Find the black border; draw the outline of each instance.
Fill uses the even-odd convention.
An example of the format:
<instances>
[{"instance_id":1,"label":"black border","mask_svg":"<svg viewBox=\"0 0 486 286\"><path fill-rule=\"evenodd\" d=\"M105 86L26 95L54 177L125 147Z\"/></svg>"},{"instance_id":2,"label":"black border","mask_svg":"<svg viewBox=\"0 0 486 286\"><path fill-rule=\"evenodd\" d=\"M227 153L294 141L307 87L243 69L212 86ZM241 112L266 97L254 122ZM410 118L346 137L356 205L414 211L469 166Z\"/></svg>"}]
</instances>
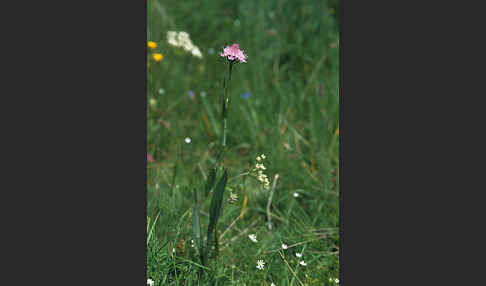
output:
<instances>
[{"instance_id":1,"label":"black border","mask_svg":"<svg viewBox=\"0 0 486 286\"><path fill-rule=\"evenodd\" d=\"M10 148L5 149L12 155L12 171L18 172L18 176L2 189L15 197L17 204L5 203L13 206L5 216L14 228L4 230L14 239L6 244L13 253L3 255L12 267L3 272L2 279L9 278L26 285L52 284L101 285L146 285L146 279L146 89L146 1L79 3L66 4L32 3L20 8L21 15L15 16L27 29L15 31L16 39L3 39L17 48L12 53L10 75L18 75L18 80L6 94L19 102L2 105L13 112L7 121L15 132L1 136L14 142ZM16 29L20 25L10 25L9 29ZM11 76L5 82L14 82Z\"/></svg>"}]
</instances>

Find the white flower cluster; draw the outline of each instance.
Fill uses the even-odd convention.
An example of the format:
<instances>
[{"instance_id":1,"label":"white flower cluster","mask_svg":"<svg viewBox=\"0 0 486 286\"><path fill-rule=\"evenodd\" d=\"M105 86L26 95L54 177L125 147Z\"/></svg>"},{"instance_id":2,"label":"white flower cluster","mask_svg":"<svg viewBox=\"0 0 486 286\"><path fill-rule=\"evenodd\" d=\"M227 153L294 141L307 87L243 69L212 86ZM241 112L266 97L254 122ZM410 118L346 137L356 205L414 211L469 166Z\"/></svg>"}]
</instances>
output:
<instances>
[{"instance_id":1,"label":"white flower cluster","mask_svg":"<svg viewBox=\"0 0 486 286\"><path fill-rule=\"evenodd\" d=\"M257 172L257 178L263 185L265 189L268 189L270 184L270 182L266 174L263 173L263 170L266 170L265 165L264 167L263 163L256 163L255 168L253 171ZM264 154L262 154L256 158L257 162L261 162L262 160L266 158Z\"/></svg>"},{"instance_id":2,"label":"white flower cluster","mask_svg":"<svg viewBox=\"0 0 486 286\"><path fill-rule=\"evenodd\" d=\"M193 56L200 58L202 58L202 54L198 47L193 44L190 38L188 33L183 31L179 32L173 31L168 31L167 35L168 43L173 46L177 47L181 47L185 50L192 53Z\"/></svg>"},{"instance_id":3,"label":"white flower cluster","mask_svg":"<svg viewBox=\"0 0 486 286\"><path fill-rule=\"evenodd\" d=\"M255 243L257 243L258 242L255 234L251 234L247 236L249 237L249 239Z\"/></svg>"},{"instance_id":4,"label":"white flower cluster","mask_svg":"<svg viewBox=\"0 0 486 286\"><path fill-rule=\"evenodd\" d=\"M257 268L261 270L265 269L264 268L265 262L262 260L258 260L257 263L256 269Z\"/></svg>"},{"instance_id":5,"label":"white flower cluster","mask_svg":"<svg viewBox=\"0 0 486 286\"><path fill-rule=\"evenodd\" d=\"M307 266L307 263L303 260L302 260L298 263L303 266ZM296 257L301 258L302 256L302 254L300 253L295 253Z\"/></svg>"}]
</instances>

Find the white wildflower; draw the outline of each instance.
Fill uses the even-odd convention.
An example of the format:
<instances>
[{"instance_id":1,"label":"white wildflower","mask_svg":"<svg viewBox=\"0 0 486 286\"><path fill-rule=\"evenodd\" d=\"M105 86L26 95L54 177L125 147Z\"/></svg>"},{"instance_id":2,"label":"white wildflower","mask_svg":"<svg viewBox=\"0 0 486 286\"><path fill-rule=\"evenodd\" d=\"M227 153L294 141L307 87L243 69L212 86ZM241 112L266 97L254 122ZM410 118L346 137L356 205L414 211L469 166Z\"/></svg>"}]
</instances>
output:
<instances>
[{"instance_id":1,"label":"white wildflower","mask_svg":"<svg viewBox=\"0 0 486 286\"><path fill-rule=\"evenodd\" d=\"M191 246L193 249L194 245L194 241L192 238L190 242L191 242Z\"/></svg>"},{"instance_id":2,"label":"white wildflower","mask_svg":"<svg viewBox=\"0 0 486 286\"><path fill-rule=\"evenodd\" d=\"M296 257L301 258L302 256L302 254L300 253L295 253Z\"/></svg>"},{"instance_id":3,"label":"white wildflower","mask_svg":"<svg viewBox=\"0 0 486 286\"><path fill-rule=\"evenodd\" d=\"M339 279L337 278L335 278L334 281L335 283L339 283Z\"/></svg>"},{"instance_id":4,"label":"white wildflower","mask_svg":"<svg viewBox=\"0 0 486 286\"><path fill-rule=\"evenodd\" d=\"M186 143L189 144L191 143L191 139L188 137L186 137L185 140Z\"/></svg>"},{"instance_id":5,"label":"white wildflower","mask_svg":"<svg viewBox=\"0 0 486 286\"><path fill-rule=\"evenodd\" d=\"M257 162L256 167L256 169L266 170L265 166L262 164L258 164Z\"/></svg>"},{"instance_id":6,"label":"white wildflower","mask_svg":"<svg viewBox=\"0 0 486 286\"><path fill-rule=\"evenodd\" d=\"M197 47L194 47L192 50L192 54L197 57L200 58L202 58L202 53L200 51Z\"/></svg>"},{"instance_id":7,"label":"white wildflower","mask_svg":"<svg viewBox=\"0 0 486 286\"><path fill-rule=\"evenodd\" d=\"M173 31L168 31L167 35L168 41L169 44L175 46L179 46L179 44L177 40L176 41L177 32Z\"/></svg>"},{"instance_id":8,"label":"white wildflower","mask_svg":"<svg viewBox=\"0 0 486 286\"><path fill-rule=\"evenodd\" d=\"M151 286L154 285L154 281L153 280L149 278L148 280L147 278L147 284Z\"/></svg>"},{"instance_id":9,"label":"white wildflower","mask_svg":"<svg viewBox=\"0 0 486 286\"><path fill-rule=\"evenodd\" d=\"M294 191L293 196L296 198L300 196L300 194L299 193L295 193Z\"/></svg>"},{"instance_id":10,"label":"white wildflower","mask_svg":"<svg viewBox=\"0 0 486 286\"><path fill-rule=\"evenodd\" d=\"M258 260L257 263L256 269L257 268L261 270L265 269L264 268L264 266L265 262L262 260Z\"/></svg>"},{"instance_id":11,"label":"white wildflower","mask_svg":"<svg viewBox=\"0 0 486 286\"><path fill-rule=\"evenodd\" d=\"M277 286L272 282L270 286Z\"/></svg>"},{"instance_id":12,"label":"white wildflower","mask_svg":"<svg viewBox=\"0 0 486 286\"><path fill-rule=\"evenodd\" d=\"M255 234L251 234L247 236L249 237L249 239L255 243L257 243L258 242Z\"/></svg>"},{"instance_id":13,"label":"white wildflower","mask_svg":"<svg viewBox=\"0 0 486 286\"><path fill-rule=\"evenodd\" d=\"M172 31L168 31L167 34L168 43L173 46L178 47L182 47L185 51L189 52L194 56L200 58L202 58L202 54L198 47L193 44L188 33L183 31L179 32Z\"/></svg>"},{"instance_id":14,"label":"white wildflower","mask_svg":"<svg viewBox=\"0 0 486 286\"><path fill-rule=\"evenodd\" d=\"M158 91L158 93L162 95L163 94L165 93L165 90L162 88L161 87Z\"/></svg>"},{"instance_id":15,"label":"white wildflower","mask_svg":"<svg viewBox=\"0 0 486 286\"><path fill-rule=\"evenodd\" d=\"M300 263L299 261L300 265L304 266L308 265L304 262L306 261L300 261Z\"/></svg>"},{"instance_id":16,"label":"white wildflower","mask_svg":"<svg viewBox=\"0 0 486 286\"><path fill-rule=\"evenodd\" d=\"M252 174L256 176L257 178L262 184L265 189L268 189L270 184L270 182L266 174L263 173L263 170L266 170L265 165L264 167L263 163L256 163L255 168L251 170ZM259 162L261 162L261 160L265 159L265 155L263 154L259 156L255 159Z\"/></svg>"},{"instance_id":17,"label":"white wildflower","mask_svg":"<svg viewBox=\"0 0 486 286\"><path fill-rule=\"evenodd\" d=\"M288 247L284 242L282 245L282 249L288 249Z\"/></svg>"}]
</instances>

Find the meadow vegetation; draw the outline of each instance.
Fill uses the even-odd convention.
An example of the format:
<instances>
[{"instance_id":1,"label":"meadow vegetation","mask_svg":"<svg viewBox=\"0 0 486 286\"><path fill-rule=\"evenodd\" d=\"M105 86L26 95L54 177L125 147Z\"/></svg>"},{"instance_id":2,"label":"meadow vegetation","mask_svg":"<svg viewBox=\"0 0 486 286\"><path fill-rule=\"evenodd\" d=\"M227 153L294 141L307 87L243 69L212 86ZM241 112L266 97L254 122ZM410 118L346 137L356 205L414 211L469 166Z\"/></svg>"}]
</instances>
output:
<instances>
[{"instance_id":1,"label":"meadow vegetation","mask_svg":"<svg viewBox=\"0 0 486 286\"><path fill-rule=\"evenodd\" d=\"M171 1L147 0L147 277L157 285L337 285L339 275L339 82L338 1L297 1L229 1L223 0L201 1ZM207 191L206 184L215 165L219 166L214 185L218 183L225 169L228 175L218 220L205 261L201 260L201 250L194 226L195 211L205 240L211 216L212 199L218 191L217 185ZM222 133L222 100L228 80L228 60L220 56L223 48L237 43L247 56L246 63L235 63L232 69L227 116L228 124L226 146L222 163L217 165ZM265 185L258 177L259 169L268 176L269 184Z\"/></svg>"}]
</instances>

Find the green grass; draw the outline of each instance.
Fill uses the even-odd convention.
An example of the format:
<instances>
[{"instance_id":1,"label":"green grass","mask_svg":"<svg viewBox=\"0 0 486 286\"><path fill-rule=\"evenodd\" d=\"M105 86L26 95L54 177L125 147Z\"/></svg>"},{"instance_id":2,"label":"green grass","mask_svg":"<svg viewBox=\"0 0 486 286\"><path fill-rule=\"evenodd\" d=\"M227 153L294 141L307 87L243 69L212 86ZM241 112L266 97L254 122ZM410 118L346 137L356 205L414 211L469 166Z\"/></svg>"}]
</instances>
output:
<instances>
[{"instance_id":1,"label":"green grass","mask_svg":"<svg viewBox=\"0 0 486 286\"><path fill-rule=\"evenodd\" d=\"M278 285L312 285L336 285L328 279L339 277L338 180L339 173L338 96L338 29L335 11L339 11L337 1L167 1L149 0L148 5L147 39L158 43L157 49L148 49L147 102L157 102L147 105L147 149L156 161L147 165L147 211L151 223L157 221L147 245L147 276L159 285L270 285L271 281ZM229 171L228 187L240 197L234 205L227 202L229 190L224 191L223 205L217 226L219 236L225 232L219 243L219 257L209 257L207 267L202 266L196 248L191 247L194 200L193 189L197 187L202 231L206 235L211 197L204 194L204 184L217 155L221 132L221 101L228 64L219 54L223 47L238 42L248 56L248 63L233 66L228 115L228 136L224 165ZM188 32L192 41L202 52L204 58L200 59L167 43L168 30ZM255 158L262 153L266 155L264 162L271 184L270 190L264 190L259 183L246 176L237 176L256 164ZM275 174L279 174L270 208L273 227L270 231L267 225L267 206ZM282 252L292 270L275 250L283 243L294 246ZM302 252L307 266L299 266L295 252ZM151 57L151 52L161 52L165 57L157 63ZM259 258L266 262L264 271L256 269L256 262ZM257 234L258 243L250 242L249 233ZM245 214L226 230L244 209ZM245 91L252 94L246 99L240 97ZM187 97L190 90L196 95L192 98ZM184 140L187 136L192 140L188 145Z\"/></svg>"}]
</instances>

